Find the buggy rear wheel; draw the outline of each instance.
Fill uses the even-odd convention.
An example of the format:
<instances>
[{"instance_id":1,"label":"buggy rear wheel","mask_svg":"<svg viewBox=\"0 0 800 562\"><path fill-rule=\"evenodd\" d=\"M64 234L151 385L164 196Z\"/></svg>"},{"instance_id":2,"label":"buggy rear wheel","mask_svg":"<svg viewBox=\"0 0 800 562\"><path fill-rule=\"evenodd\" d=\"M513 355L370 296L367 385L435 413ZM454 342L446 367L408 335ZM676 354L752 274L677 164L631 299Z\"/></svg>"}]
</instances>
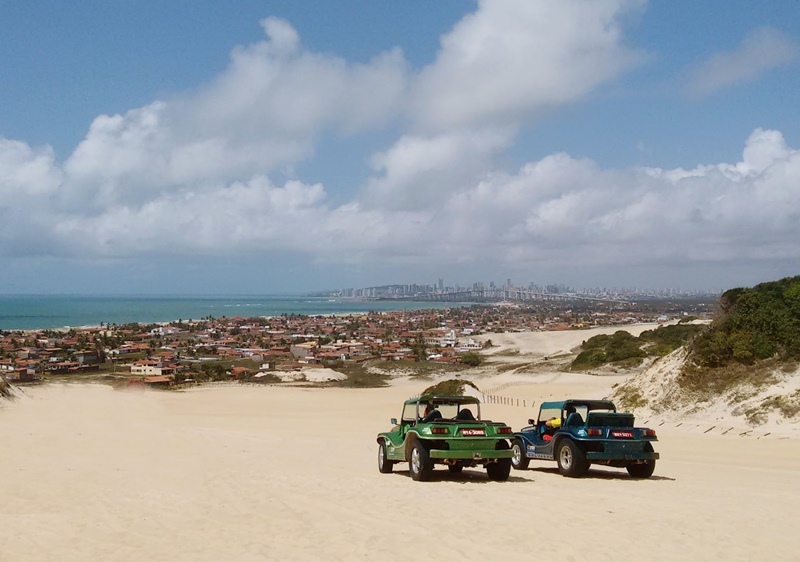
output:
<instances>
[{"instance_id":1,"label":"buggy rear wheel","mask_svg":"<svg viewBox=\"0 0 800 562\"><path fill-rule=\"evenodd\" d=\"M642 463L636 464L629 464L626 468L630 476L634 478L649 478L654 472L656 461L653 459L649 459Z\"/></svg>"},{"instance_id":2,"label":"buggy rear wheel","mask_svg":"<svg viewBox=\"0 0 800 562\"><path fill-rule=\"evenodd\" d=\"M462 471L464 467L462 464L449 464L448 467L449 472L453 474L460 474Z\"/></svg>"},{"instance_id":3,"label":"buggy rear wheel","mask_svg":"<svg viewBox=\"0 0 800 562\"><path fill-rule=\"evenodd\" d=\"M490 480L497 481L507 481L511 470L512 458L502 458L486 465L487 474ZM496 450L508 450L509 448L508 443L504 440L496 442Z\"/></svg>"},{"instance_id":4,"label":"buggy rear wheel","mask_svg":"<svg viewBox=\"0 0 800 562\"><path fill-rule=\"evenodd\" d=\"M583 451L575 442L570 439L563 439L558 446L556 458L558 464L559 472L563 475L569 477L579 477L584 475L588 469L589 464Z\"/></svg>"},{"instance_id":5,"label":"buggy rear wheel","mask_svg":"<svg viewBox=\"0 0 800 562\"><path fill-rule=\"evenodd\" d=\"M419 481L426 481L430 479L433 469L433 463L430 458L427 449L423 446L419 440L415 439L411 446L409 458L409 469L412 479Z\"/></svg>"}]
</instances>

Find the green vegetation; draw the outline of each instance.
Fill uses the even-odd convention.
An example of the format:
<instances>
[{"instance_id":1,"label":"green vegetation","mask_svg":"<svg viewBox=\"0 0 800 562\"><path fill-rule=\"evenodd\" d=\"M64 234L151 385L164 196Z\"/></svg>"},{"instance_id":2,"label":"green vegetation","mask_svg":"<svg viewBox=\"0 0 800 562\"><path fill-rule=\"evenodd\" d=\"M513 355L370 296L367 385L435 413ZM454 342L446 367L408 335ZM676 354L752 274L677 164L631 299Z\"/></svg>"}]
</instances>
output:
<instances>
[{"instance_id":1,"label":"green vegetation","mask_svg":"<svg viewBox=\"0 0 800 562\"><path fill-rule=\"evenodd\" d=\"M675 325L662 326L654 330L649 330L642 332L639 339L651 344L651 346L645 348L648 356L663 356L686 344L690 340L699 333L706 329L706 326L697 324L687 324L682 321Z\"/></svg>"},{"instance_id":2,"label":"green vegetation","mask_svg":"<svg viewBox=\"0 0 800 562\"><path fill-rule=\"evenodd\" d=\"M448 379L425 389L422 394L434 394L454 396L464 395L464 391L467 385L477 390L479 390L476 385L469 381L454 379Z\"/></svg>"},{"instance_id":3,"label":"green vegetation","mask_svg":"<svg viewBox=\"0 0 800 562\"><path fill-rule=\"evenodd\" d=\"M796 391L792 394L787 396L773 396L769 398L762 403L762 407L777 409L786 417L792 418L800 415L800 391Z\"/></svg>"},{"instance_id":4,"label":"green vegetation","mask_svg":"<svg viewBox=\"0 0 800 562\"><path fill-rule=\"evenodd\" d=\"M573 360L571 367L575 370L582 370L594 368L611 363L621 366L634 366L639 364L645 357L652 356L660 357L668 354L680 347L705 328L701 325L679 323L675 325L661 326L654 330L644 331L638 338L623 330L618 331L612 335L601 335L595 336L583 342L581 353Z\"/></svg>"},{"instance_id":5,"label":"green vegetation","mask_svg":"<svg viewBox=\"0 0 800 562\"><path fill-rule=\"evenodd\" d=\"M476 353L470 352L463 355L461 359L462 364L473 367L478 366L482 363L482 357Z\"/></svg>"},{"instance_id":6,"label":"green vegetation","mask_svg":"<svg viewBox=\"0 0 800 562\"><path fill-rule=\"evenodd\" d=\"M776 281L760 284L753 288L739 288L726 291L720 299L720 313L707 331L694 340L691 350L690 361L702 368L719 368L734 364L753 365L760 361L772 358L782 362L800 360L800 275Z\"/></svg>"},{"instance_id":7,"label":"green vegetation","mask_svg":"<svg viewBox=\"0 0 800 562\"><path fill-rule=\"evenodd\" d=\"M752 396L768 385L778 382L780 371L789 372L796 370L800 354L800 275L758 285L752 288L738 288L727 291L721 296L717 316L709 327L695 338L690 345L688 358L677 380L680 387L696 394L710 397L733 391L732 402ZM748 409L743 413L751 423L756 424L766 420L766 410L777 409L785 416L794 417L800 410L800 395L796 394L788 396L774 397Z\"/></svg>"},{"instance_id":8,"label":"green vegetation","mask_svg":"<svg viewBox=\"0 0 800 562\"><path fill-rule=\"evenodd\" d=\"M345 380L333 382L330 386L335 386L357 388L370 388L387 386L388 375L377 373L368 368L371 362L363 362L359 363L347 363L335 369L337 371L347 376Z\"/></svg>"},{"instance_id":9,"label":"green vegetation","mask_svg":"<svg viewBox=\"0 0 800 562\"><path fill-rule=\"evenodd\" d=\"M771 374L777 367L777 363L773 360L766 360L761 362L756 366L733 363L724 367L713 368L700 366L687 362L676 380L679 386L709 399L735 388L746 385L755 389L759 389L771 384L775 384L779 380Z\"/></svg>"},{"instance_id":10,"label":"green vegetation","mask_svg":"<svg viewBox=\"0 0 800 562\"><path fill-rule=\"evenodd\" d=\"M595 368L608 363L615 363L632 360L637 364L648 354L640 348L643 344L642 340L633 336L628 332L620 330L611 335L597 335L582 343L583 350L572 363L572 368L577 370Z\"/></svg>"},{"instance_id":11,"label":"green vegetation","mask_svg":"<svg viewBox=\"0 0 800 562\"><path fill-rule=\"evenodd\" d=\"M640 391L640 390L632 386L625 385L618 389L615 394L615 400L621 411L632 411L636 409L647 405L647 401Z\"/></svg>"}]
</instances>

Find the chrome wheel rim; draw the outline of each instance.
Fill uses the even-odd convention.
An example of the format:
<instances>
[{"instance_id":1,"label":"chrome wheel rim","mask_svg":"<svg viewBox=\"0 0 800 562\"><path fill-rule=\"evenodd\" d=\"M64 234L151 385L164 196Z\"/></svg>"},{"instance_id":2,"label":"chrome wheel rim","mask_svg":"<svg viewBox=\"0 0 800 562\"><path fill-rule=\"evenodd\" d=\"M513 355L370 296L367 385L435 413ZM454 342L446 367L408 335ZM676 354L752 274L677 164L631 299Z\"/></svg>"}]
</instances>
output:
<instances>
[{"instance_id":1,"label":"chrome wheel rim","mask_svg":"<svg viewBox=\"0 0 800 562\"><path fill-rule=\"evenodd\" d=\"M561 449L560 454L560 459L561 463L564 468L569 468L572 463L572 454L570 448L565 446Z\"/></svg>"},{"instance_id":2,"label":"chrome wheel rim","mask_svg":"<svg viewBox=\"0 0 800 562\"><path fill-rule=\"evenodd\" d=\"M378 457L379 467L383 468L385 461L385 454L384 445L380 445L379 448L379 453Z\"/></svg>"},{"instance_id":3,"label":"chrome wheel rim","mask_svg":"<svg viewBox=\"0 0 800 562\"><path fill-rule=\"evenodd\" d=\"M420 457L418 449L416 447L412 449L411 458L411 468L414 473L419 473L420 469Z\"/></svg>"},{"instance_id":4,"label":"chrome wheel rim","mask_svg":"<svg viewBox=\"0 0 800 562\"><path fill-rule=\"evenodd\" d=\"M512 448L512 460L513 464L518 465L520 464L522 457L522 453L521 448L519 445L515 444Z\"/></svg>"}]
</instances>

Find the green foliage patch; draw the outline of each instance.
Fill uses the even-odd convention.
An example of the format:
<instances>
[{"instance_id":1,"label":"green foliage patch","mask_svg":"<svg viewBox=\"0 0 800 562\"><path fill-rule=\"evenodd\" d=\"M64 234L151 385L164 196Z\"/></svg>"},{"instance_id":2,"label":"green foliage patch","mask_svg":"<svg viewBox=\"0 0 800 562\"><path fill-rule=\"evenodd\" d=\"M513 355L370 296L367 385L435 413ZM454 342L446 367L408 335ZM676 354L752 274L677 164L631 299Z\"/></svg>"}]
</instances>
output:
<instances>
[{"instance_id":1,"label":"green foliage patch","mask_svg":"<svg viewBox=\"0 0 800 562\"><path fill-rule=\"evenodd\" d=\"M767 408L773 408L779 410L784 417L794 418L800 414L800 391L796 391L792 394L787 396L774 396L769 398L762 403L762 407Z\"/></svg>"},{"instance_id":2,"label":"green foliage patch","mask_svg":"<svg viewBox=\"0 0 800 562\"><path fill-rule=\"evenodd\" d=\"M707 326L696 324L691 324L680 323L672 325L662 326L654 330L648 330L641 333L639 339L652 344L647 350L649 356L664 356L684 345L688 341L704 330Z\"/></svg>"},{"instance_id":3,"label":"green foliage patch","mask_svg":"<svg viewBox=\"0 0 800 562\"><path fill-rule=\"evenodd\" d=\"M434 394L454 396L464 395L464 391L467 386L469 386L477 390L479 390L476 385L469 381L457 379L447 379L427 388L423 392L423 394Z\"/></svg>"},{"instance_id":4,"label":"green foliage patch","mask_svg":"<svg viewBox=\"0 0 800 562\"><path fill-rule=\"evenodd\" d=\"M614 397L621 411L632 411L636 409L647 405L647 401L638 388L626 385L617 390Z\"/></svg>"},{"instance_id":5,"label":"green foliage patch","mask_svg":"<svg viewBox=\"0 0 800 562\"><path fill-rule=\"evenodd\" d=\"M751 365L772 357L780 361L795 361L800 359L800 275L776 281L760 284L752 288L736 288L725 292L720 299L720 313L708 330L696 338L692 345L690 359L700 367L714 368L725 367L732 364Z\"/></svg>"},{"instance_id":6,"label":"green foliage patch","mask_svg":"<svg viewBox=\"0 0 800 562\"><path fill-rule=\"evenodd\" d=\"M482 358L479 354L472 352L468 352L462 356L461 360L462 364L469 366L479 366L482 362Z\"/></svg>"},{"instance_id":7,"label":"green foliage patch","mask_svg":"<svg viewBox=\"0 0 800 562\"><path fill-rule=\"evenodd\" d=\"M345 380L330 383L334 386L361 388L370 388L387 386L387 382L390 378L388 375L376 373L369 369L367 364L363 363L348 363L335 370L347 376Z\"/></svg>"},{"instance_id":8,"label":"green foliage patch","mask_svg":"<svg viewBox=\"0 0 800 562\"><path fill-rule=\"evenodd\" d=\"M704 329L703 325L687 324L680 324L661 326L653 330L644 331L638 338L623 330L618 331L611 335L597 335L582 343L582 350L571 364L573 370L582 370L594 368L607 364L613 364L624 367L639 365L644 358L651 356L664 356L680 347Z\"/></svg>"}]
</instances>

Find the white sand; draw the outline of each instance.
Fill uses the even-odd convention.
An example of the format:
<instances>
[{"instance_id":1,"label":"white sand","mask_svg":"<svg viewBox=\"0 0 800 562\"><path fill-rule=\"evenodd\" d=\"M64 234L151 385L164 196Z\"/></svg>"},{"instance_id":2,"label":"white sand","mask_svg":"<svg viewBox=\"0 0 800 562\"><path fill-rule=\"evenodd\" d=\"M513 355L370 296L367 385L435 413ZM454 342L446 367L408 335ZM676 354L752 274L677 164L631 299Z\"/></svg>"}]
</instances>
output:
<instances>
[{"instance_id":1,"label":"white sand","mask_svg":"<svg viewBox=\"0 0 800 562\"><path fill-rule=\"evenodd\" d=\"M626 331L637 337L644 331L655 329L662 324L643 324L594 328L583 330L539 331L512 333L491 333L477 336L473 339L482 342L491 339L492 347L481 352L486 355L493 355L504 352L511 351L518 352L523 355L539 355L550 356L568 353L573 349L582 344L582 342L600 334L611 335L620 330Z\"/></svg>"},{"instance_id":2,"label":"white sand","mask_svg":"<svg viewBox=\"0 0 800 562\"><path fill-rule=\"evenodd\" d=\"M389 429L389 418L399 416L402 399L422 391L429 383L401 378L388 388L361 390L225 386L178 393L152 391L116 391L106 387L69 385L27 388L23 397L0 408L2 439L0 470L0 558L3 562L41 560L187 561L314 560L551 560L800 560L798 485L800 439L707 430L702 423L656 427L661 439L656 448L662 455L652 479L631 480L624 470L594 468L582 480L560 477L554 463L532 462L530 471L513 471L508 483L487 482L484 469L469 469L457 477L437 468L433 483L412 482L405 466L396 466L394 474L382 475L376 470L376 433ZM606 396L616 378L534 373L525 384L508 384L500 394L526 402L529 408L484 404L484 417L508 421L516 430L532 413L530 399ZM549 342L544 346L554 350L562 344Z\"/></svg>"}]
</instances>

